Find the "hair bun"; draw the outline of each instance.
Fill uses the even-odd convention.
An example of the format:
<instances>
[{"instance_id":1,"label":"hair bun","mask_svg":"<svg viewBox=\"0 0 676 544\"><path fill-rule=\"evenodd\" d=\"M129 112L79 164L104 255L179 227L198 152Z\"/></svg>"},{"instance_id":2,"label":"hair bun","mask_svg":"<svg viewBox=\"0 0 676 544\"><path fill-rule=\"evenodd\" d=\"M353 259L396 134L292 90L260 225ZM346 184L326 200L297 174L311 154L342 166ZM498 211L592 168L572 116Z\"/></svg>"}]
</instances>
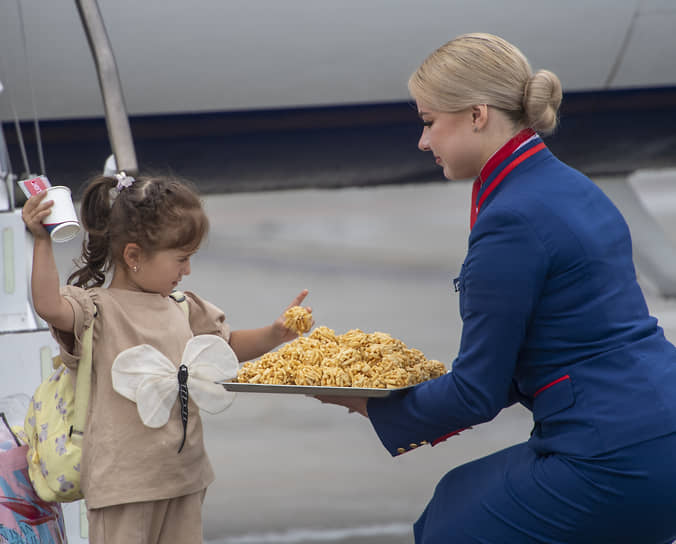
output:
<instances>
[{"instance_id":1,"label":"hair bun","mask_svg":"<svg viewBox=\"0 0 676 544\"><path fill-rule=\"evenodd\" d=\"M528 125L537 131L546 134L553 132L558 122L558 113L562 98L562 87L559 79L553 72L546 70L540 70L531 76L524 87L523 106Z\"/></svg>"}]
</instances>

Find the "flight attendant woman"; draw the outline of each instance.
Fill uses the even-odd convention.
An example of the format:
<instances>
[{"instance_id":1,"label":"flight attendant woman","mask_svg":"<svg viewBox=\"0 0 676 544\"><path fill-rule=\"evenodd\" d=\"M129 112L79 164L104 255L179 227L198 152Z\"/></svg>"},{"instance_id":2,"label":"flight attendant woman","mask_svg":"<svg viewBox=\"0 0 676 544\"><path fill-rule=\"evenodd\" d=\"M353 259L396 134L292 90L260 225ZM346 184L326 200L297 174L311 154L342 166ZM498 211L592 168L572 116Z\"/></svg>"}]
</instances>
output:
<instances>
[{"instance_id":1,"label":"flight attendant woman","mask_svg":"<svg viewBox=\"0 0 676 544\"><path fill-rule=\"evenodd\" d=\"M424 126L418 148L431 152L448 179L475 179L471 203L471 229L466 257L455 283L463 324L461 344L450 373L402 393L379 399L321 398L367 415L384 446L395 456L425 444L435 444L471 426L493 419L504 408L518 401L533 412L534 426L530 440L454 469L440 481L429 504L413 528L417 544L629 543L634 544L669 543L676 538L676 351L649 312L635 275L629 229L617 209L592 181L554 157L539 136L555 129L562 92L555 74L542 70L533 74L526 58L517 48L497 36L468 33L449 42L431 54L411 77L408 84Z\"/></svg>"}]
</instances>

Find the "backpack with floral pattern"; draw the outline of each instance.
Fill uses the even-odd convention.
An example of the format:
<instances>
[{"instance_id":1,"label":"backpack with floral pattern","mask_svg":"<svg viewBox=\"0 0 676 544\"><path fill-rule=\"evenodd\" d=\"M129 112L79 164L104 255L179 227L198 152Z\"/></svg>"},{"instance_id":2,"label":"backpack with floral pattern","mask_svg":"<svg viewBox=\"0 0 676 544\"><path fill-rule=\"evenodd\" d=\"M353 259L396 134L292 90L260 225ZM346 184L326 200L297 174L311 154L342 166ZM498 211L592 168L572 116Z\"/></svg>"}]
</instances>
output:
<instances>
[{"instance_id":1,"label":"backpack with floral pattern","mask_svg":"<svg viewBox=\"0 0 676 544\"><path fill-rule=\"evenodd\" d=\"M62 363L60 356L53 357L54 371L49 378L40 384L32 397L24 423L24 430L29 448L27 453L28 471L33 487L40 498L48 502L70 502L83 498L80 486L80 465L82 449L82 439L89 400L91 378L93 322L83 336L81 357L76 375Z\"/></svg>"}]
</instances>

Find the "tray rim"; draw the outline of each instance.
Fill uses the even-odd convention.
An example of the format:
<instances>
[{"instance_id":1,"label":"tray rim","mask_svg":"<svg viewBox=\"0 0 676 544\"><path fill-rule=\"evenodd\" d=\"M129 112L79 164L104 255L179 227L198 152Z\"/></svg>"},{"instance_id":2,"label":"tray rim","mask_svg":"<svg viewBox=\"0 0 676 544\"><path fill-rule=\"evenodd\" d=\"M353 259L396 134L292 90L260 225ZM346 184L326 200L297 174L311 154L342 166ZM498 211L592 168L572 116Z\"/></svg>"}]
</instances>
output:
<instances>
[{"instance_id":1,"label":"tray rim","mask_svg":"<svg viewBox=\"0 0 676 544\"><path fill-rule=\"evenodd\" d=\"M255 393L294 394L315 395L367 397L371 398L386 397L392 393L407 390L416 386L412 385L397 388L367 388L345 387L321 386L288 385L274 384L259 384L244 382L237 382L226 380L218 383L224 386L225 389L232 392Z\"/></svg>"}]
</instances>

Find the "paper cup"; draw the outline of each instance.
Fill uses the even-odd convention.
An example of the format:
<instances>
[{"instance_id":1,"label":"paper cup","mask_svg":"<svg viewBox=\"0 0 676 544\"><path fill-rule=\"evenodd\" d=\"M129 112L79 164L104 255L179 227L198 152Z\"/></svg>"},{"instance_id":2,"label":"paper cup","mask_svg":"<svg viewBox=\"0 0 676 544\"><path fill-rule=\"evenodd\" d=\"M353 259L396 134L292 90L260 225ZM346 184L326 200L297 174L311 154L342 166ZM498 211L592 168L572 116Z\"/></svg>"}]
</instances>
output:
<instances>
[{"instance_id":1,"label":"paper cup","mask_svg":"<svg viewBox=\"0 0 676 544\"><path fill-rule=\"evenodd\" d=\"M54 202L49 215L43 220L43 224L50 234L53 241L58 242L65 242L74 238L79 232L81 227L78 221L77 215L72 201L70 188L63 186L52 186L47 189L48 194L46 199Z\"/></svg>"}]
</instances>

